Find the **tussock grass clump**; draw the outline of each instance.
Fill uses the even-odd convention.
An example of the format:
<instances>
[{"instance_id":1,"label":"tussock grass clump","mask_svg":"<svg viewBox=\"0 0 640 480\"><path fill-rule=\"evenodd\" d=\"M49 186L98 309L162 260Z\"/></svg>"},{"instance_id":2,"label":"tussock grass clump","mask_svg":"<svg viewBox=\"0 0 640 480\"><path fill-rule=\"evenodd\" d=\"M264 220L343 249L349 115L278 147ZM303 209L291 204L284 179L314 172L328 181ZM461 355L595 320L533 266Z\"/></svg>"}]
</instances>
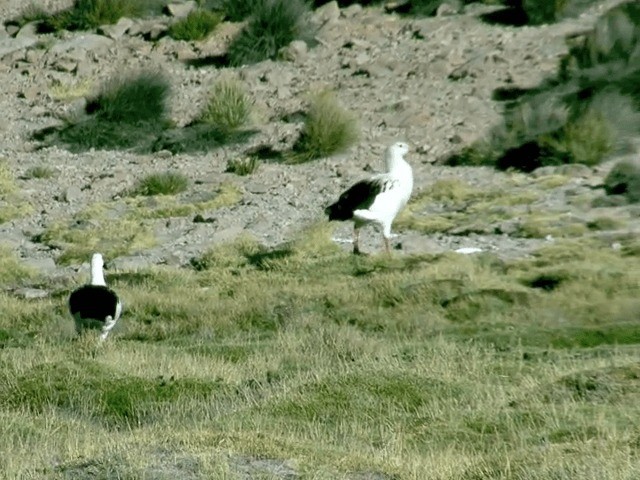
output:
<instances>
[{"instance_id":1,"label":"tussock grass clump","mask_svg":"<svg viewBox=\"0 0 640 480\"><path fill-rule=\"evenodd\" d=\"M203 40L213 32L222 19L219 14L203 9L197 9L192 11L184 18L180 19L173 23L169 29L169 34L174 40L194 41Z\"/></svg>"},{"instance_id":2,"label":"tussock grass clump","mask_svg":"<svg viewBox=\"0 0 640 480\"><path fill-rule=\"evenodd\" d=\"M627 198L629 202L636 203L640 202L640 165L638 162L624 161L618 163L611 169L604 182L605 192L610 195L623 195Z\"/></svg>"},{"instance_id":3,"label":"tussock grass clump","mask_svg":"<svg viewBox=\"0 0 640 480\"><path fill-rule=\"evenodd\" d=\"M50 90L51 97L57 100L64 101L68 101L90 95L93 83L91 79L84 79L73 82L65 83L58 80L53 80Z\"/></svg>"},{"instance_id":4,"label":"tussock grass clump","mask_svg":"<svg viewBox=\"0 0 640 480\"><path fill-rule=\"evenodd\" d=\"M141 151L150 151L157 138L169 123L166 116L167 110L167 101L170 90L169 80L161 73L154 71L142 71L136 73L113 76L103 84L97 94L87 100L86 111L90 118L78 117L69 118L63 127L44 130L35 134L34 138L48 143L61 144L72 151L84 151L92 148L99 149L137 149Z\"/></svg>"},{"instance_id":5,"label":"tussock grass clump","mask_svg":"<svg viewBox=\"0 0 640 480\"><path fill-rule=\"evenodd\" d=\"M188 178L183 173L167 171L166 172L150 174L139 180L133 190L132 195L152 196L157 195L174 195L183 192L188 188L189 182Z\"/></svg>"},{"instance_id":6,"label":"tussock grass clump","mask_svg":"<svg viewBox=\"0 0 640 480\"><path fill-rule=\"evenodd\" d=\"M301 163L343 152L355 144L359 136L358 125L355 115L341 107L338 103L334 93L330 91L324 91L312 96L306 118L300 136L294 145L292 155L290 159L290 163Z\"/></svg>"},{"instance_id":7,"label":"tussock grass clump","mask_svg":"<svg viewBox=\"0 0 640 480\"><path fill-rule=\"evenodd\" d=\"M48 179L54 177L57 172L53 169L45 165L41 165L32 167L26 170L23 177L26 179Z\"/></svg>"},{"instance_id":8,"label":"tussock grass clump","mask_svg":"<svg viewBox=\"0 0 640 480\"><path fill-rule=\"evenodd\" d=\"M231 66L237 66L256 63L268 59L275 59L280 49L286 46L296 39L310 40L312 28L307 19L311 9L305 0L261 0L252 5L251 12L247 25L238 33L229 46L227 54Z\"/></svg>"},{"instance_id":9,"label":"tussock grass clump","mask_svg":"<svg viewBox=\"0 0 640 480\"><path fill-rule=\"evenodd\" d=\"M207 101L205 106L198 117L198 122L209 126L225 135L230 134L242 127L246 125L249 120L251 112L252 102L242 86L238 81L230 79L223 79L216 82L212 87Z\"/></svg>"},{"instance_id":10,"label":"tussock grass clump","mask_svg":"<svg viewBox=\"0 0 640 480\"><path fill-rule=\"evenodd\" d=\"M167 99L170 92L170 85L168 80L162 73L154 71L144 71L133 75L115 76L105 83L95 97L88 99L86 110L88 114L94 114L101 120L112 122L120 122L131 124L142 121L150 121L161 122L166 117Z\"/></svg>"},{"instance_id":11,"label":"tussock grass clump","mask_svg":"<svg viewBox=\"0 0 640 480\"><path fill-rule=\"evenodd\" d=\"M242 1L232 0L222 0L220 3L220 7L228 21L239 22L251 17L256 10L258 12L265 0L246 0Z\"/></svg>"},{"instance_id":12,"label":"tussock grass clump","mask_svg":"<svg viewBox=\"0 0 640 480\"><path fill-rule=\"evenodd\" d=\"M249 175L255 173L258 169L260 165L260 161L257 157L253 156L241 158L236 158L230 159L227 163L226 172L234 173L238 175L243 176Z\"/></svg>"}]
</instances>

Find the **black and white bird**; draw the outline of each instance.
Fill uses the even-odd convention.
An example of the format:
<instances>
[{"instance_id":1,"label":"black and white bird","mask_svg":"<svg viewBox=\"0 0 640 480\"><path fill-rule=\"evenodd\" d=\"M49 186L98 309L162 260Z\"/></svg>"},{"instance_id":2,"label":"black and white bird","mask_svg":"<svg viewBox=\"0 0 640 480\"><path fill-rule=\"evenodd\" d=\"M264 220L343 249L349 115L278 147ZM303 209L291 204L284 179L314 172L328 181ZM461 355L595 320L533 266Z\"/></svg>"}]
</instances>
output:
<instances>
[{"instance_id":1,"label":"black and white bird","mask_svg":"<svg viewBox=\"0 0 640 480\"><path fill-rule=\"evenodd\" d=\"M101 253L94 253L91 260L91 282L73 291L69 298L69 310L74 319L77 333L81 333L87 329L101 329L100 339L104 341L117 322L122 312L122 304L116 293L106 286L103 272L104 262Z\"/></svg>"},{"instance_id":2,"label":"black and white bird","mask_svg":"<svg viewBox=\"0 0 640 480\"><path fill-rule=\"evenodd\" d=\"M398 141L387 148L384 157L387 172L375 175L368 179L360 181L341 194L338 201L327 207L325 211L330 220L354 220L353 252L359 255L359 236L361 227L370 223L376 224L381 228L386 252L390 253L391 225L397 215L407 203L411 195L413 187L413 174L411 166L405 161L404 156L409 150L408 144Z\"/></svg>"}]
</instances>

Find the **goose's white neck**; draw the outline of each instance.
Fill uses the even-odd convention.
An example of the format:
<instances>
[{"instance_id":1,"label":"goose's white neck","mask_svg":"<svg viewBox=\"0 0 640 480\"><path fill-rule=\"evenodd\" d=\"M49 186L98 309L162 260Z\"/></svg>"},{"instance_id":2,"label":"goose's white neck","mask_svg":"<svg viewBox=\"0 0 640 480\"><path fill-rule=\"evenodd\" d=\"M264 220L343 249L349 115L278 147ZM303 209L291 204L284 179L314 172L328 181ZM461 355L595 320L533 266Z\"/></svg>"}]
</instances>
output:
<instances>
[{"instance_id":1,"label":"goose's white neck","mask_svg":"<svg viewBox=\"0 0 640 480\"><path fill-rule=\"evenodd\" d=\"M101 262L92 259L91 268L91 284L96 285L107 286L104 278L103 269Z\"/></svg>"},{"instance_id":2,"label":"goose's white neck","mask_svg":"<svg viewBox=\"0 0 640 480\"><path fill-rule=\"evenodd\" d=\"M387 172L391 175L396 176L412 176L412 169L410 165L405 161L402 154L397 152L386 152L385 157L385 163L387 168Z\"/></svg>"}]
</instances>

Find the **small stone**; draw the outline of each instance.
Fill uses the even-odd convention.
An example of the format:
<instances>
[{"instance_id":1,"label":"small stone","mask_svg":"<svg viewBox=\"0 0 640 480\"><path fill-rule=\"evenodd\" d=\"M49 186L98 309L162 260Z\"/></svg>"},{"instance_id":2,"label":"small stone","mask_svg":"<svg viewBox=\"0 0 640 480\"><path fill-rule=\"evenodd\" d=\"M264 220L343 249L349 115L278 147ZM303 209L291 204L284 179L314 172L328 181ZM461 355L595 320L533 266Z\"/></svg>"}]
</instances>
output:
<instances>
[{"instance_id":1,"label":"small stone","mask_svg":"<svg viewBox=\"0 0 640 480\"><path fill-rule=\"evenodd\" d=\"M41 87L35 86L30 86L20 92L19 96L29 101L32 101L36 99L40 94L43 90Z\"/></svg>"},{"instance_id":2,"label":"small stone","mask_svg":"<svg viewBox=\"0 0 640 480\"><path fill-rule=\"evenodd\" d=\"M80 188L80 187L74 185L74 186L69 187L64 193L62 197L63 200L69 203L71 203L82 198L82 192Z\"/></svg>"},{"instance_id":3,"label":"small stone","mask_svg":"<svg viewBox=\"0 0 640 480\"><path fill-rule=\"evenodd\" d=\"M168 30L168 26L164 24L158 24L155 24L150 28L146 37L149 40L158 40L161 36L165 35Z\"/></svg>"},{"instance_id":4,"label":"small stone","mask_svg":"<svg viewBox=\"0 0 640 480\"><path fill-rule=\"evenodd\" d=\"M453 1L443 3L437 8L436 13L437 17L443 16L454 15L460 12L462 6L461 6L459 2Z\"/></svg>"},{"instance_id":5,"label":"small stone","mask_svg":"<svg viewBox=\"0 0 640 480\"><path fill-rule=\"evenodd\" d=\"M279 51L279 55L283 60L290 61L294 63L302 63L307 59L308 55L308 47L305 41L299 40L293 40L288 46L284 47Z\"/></svg>"},{"instance_id":6,"label":"small stone","mask_svg":"<svg viewBox=\"0 0 640 480\"><path fill-rule=\"evenodd\" d=\"M68 58L58 58L51 66L56 70L62 72L72 73L76 70L78 66L78 62L72 59Z\"/></svg>"},{"instance_id":7,"label":"small stone","mask_svg":"<svg viewBox=\"0 0 640 480\"><path fill-rule=\"evenodd\" d=\"M340 9L337 2L334 0L323 5L315 10L313 17L315 21L322 25L329 23L332 23L338 20L340 16Z\"/></svg>"},{"instance_id":8,"label":"small stone","mask_svg":"<svg viewBox=\"0 0 640 480\"><path fill-rule=\"evenodd\" d=\"M345 8L341 11L343 17L347 18L351 18L359 14L363 11L363 7L362 5L358 3L354 3Z\"/></svg>"},{"instance_id":9,"label":"small stone","mask_svg":"<svg viewBox=\"0 0 640 480\"><path fill-rule=\"evenodd\" d=\"M263 184L265 183L259 182L254 181L249 183L246 186L247 191L251 193L258 194L262 194L266 193L270 190L269 189L268 185Z\"/></svg>"},{"instance_id":10,"label":"small stone","mask_svg":"<svg viewBox=\"0 0 640 480\"><path fill-rule=\"evenodd\" d=\"M25 38L29 38L37 41L38 37L37 35L38 27L38 22L31 22L24 25L19 31L16 35L16 39Z\"/></svg>"},{"instance_id":11,"label":"small stone","mask_svg":"<svg viewBox=\"0 0 640 480\"><path fill-rule=\"evenodd\" d=\"M107 25L101 26L98 30L99 33L109 38L116 40L120 38L125 35L130 28L134 25L134 21L131 19L126 17L122 17L116 24L111 25Z\"/></svg>"},{"instance_id":12,"label":"small stone","mask_svg":"<svg viewBox=\"0 0 640 480\"><path fill-rule=\"evenodd\" d=\"M195 1L190 1L182 3L170 3L165 6L166 10L171 16L179 18L182 17L186 17L190 12L194 10L197 6Z\"/></svg>"},{"instance_id":13,"label":"small stone","mask_svg":"<svg viewBox=\"0 0 640 480\"><path fill-rule=\"evenodd\" d=\"M27 258L22 260L22 264L28 268L30 268L40 272L48 273L56 270L57 266L53 258Z\"/></svg>"}]
</instances>

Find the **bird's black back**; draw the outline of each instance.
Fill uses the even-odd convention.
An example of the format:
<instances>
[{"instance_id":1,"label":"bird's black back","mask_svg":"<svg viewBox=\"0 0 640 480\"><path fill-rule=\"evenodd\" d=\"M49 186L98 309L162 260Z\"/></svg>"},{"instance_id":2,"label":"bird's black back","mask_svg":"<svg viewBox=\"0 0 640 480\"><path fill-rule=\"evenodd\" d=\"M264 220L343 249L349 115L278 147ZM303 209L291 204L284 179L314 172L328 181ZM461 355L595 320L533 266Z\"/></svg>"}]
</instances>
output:
<instances>
[{"instance_id":1,"label":"bird's black back","mask_svg":"<svg viewBox=\"0 0 640 480\"><path fill-rule=\"evenodd\" d=\"M336 202L325 209L325 214L329 215L329 220L349 220L353 218L353 211L361 209L368 209L373 203L377 195L382 192L383 185L379 181L364 180L355 184L342 194Z\"/></svg>"},{"instance_id":2,"label":"bird's black back","mask_svg":"<svg viewBox=\"0 0 640 480\"><path fill-rule=\"evenodd\" d=\"M85 285L72 292L69 299L69 308L72 315L75 316L79 314L82 319L92 319L100 321L104 321L107 316L115 317L116 308L119 301L117 295L112 290L105 286L95 285Z\"/></svg>"}]
</instances>

